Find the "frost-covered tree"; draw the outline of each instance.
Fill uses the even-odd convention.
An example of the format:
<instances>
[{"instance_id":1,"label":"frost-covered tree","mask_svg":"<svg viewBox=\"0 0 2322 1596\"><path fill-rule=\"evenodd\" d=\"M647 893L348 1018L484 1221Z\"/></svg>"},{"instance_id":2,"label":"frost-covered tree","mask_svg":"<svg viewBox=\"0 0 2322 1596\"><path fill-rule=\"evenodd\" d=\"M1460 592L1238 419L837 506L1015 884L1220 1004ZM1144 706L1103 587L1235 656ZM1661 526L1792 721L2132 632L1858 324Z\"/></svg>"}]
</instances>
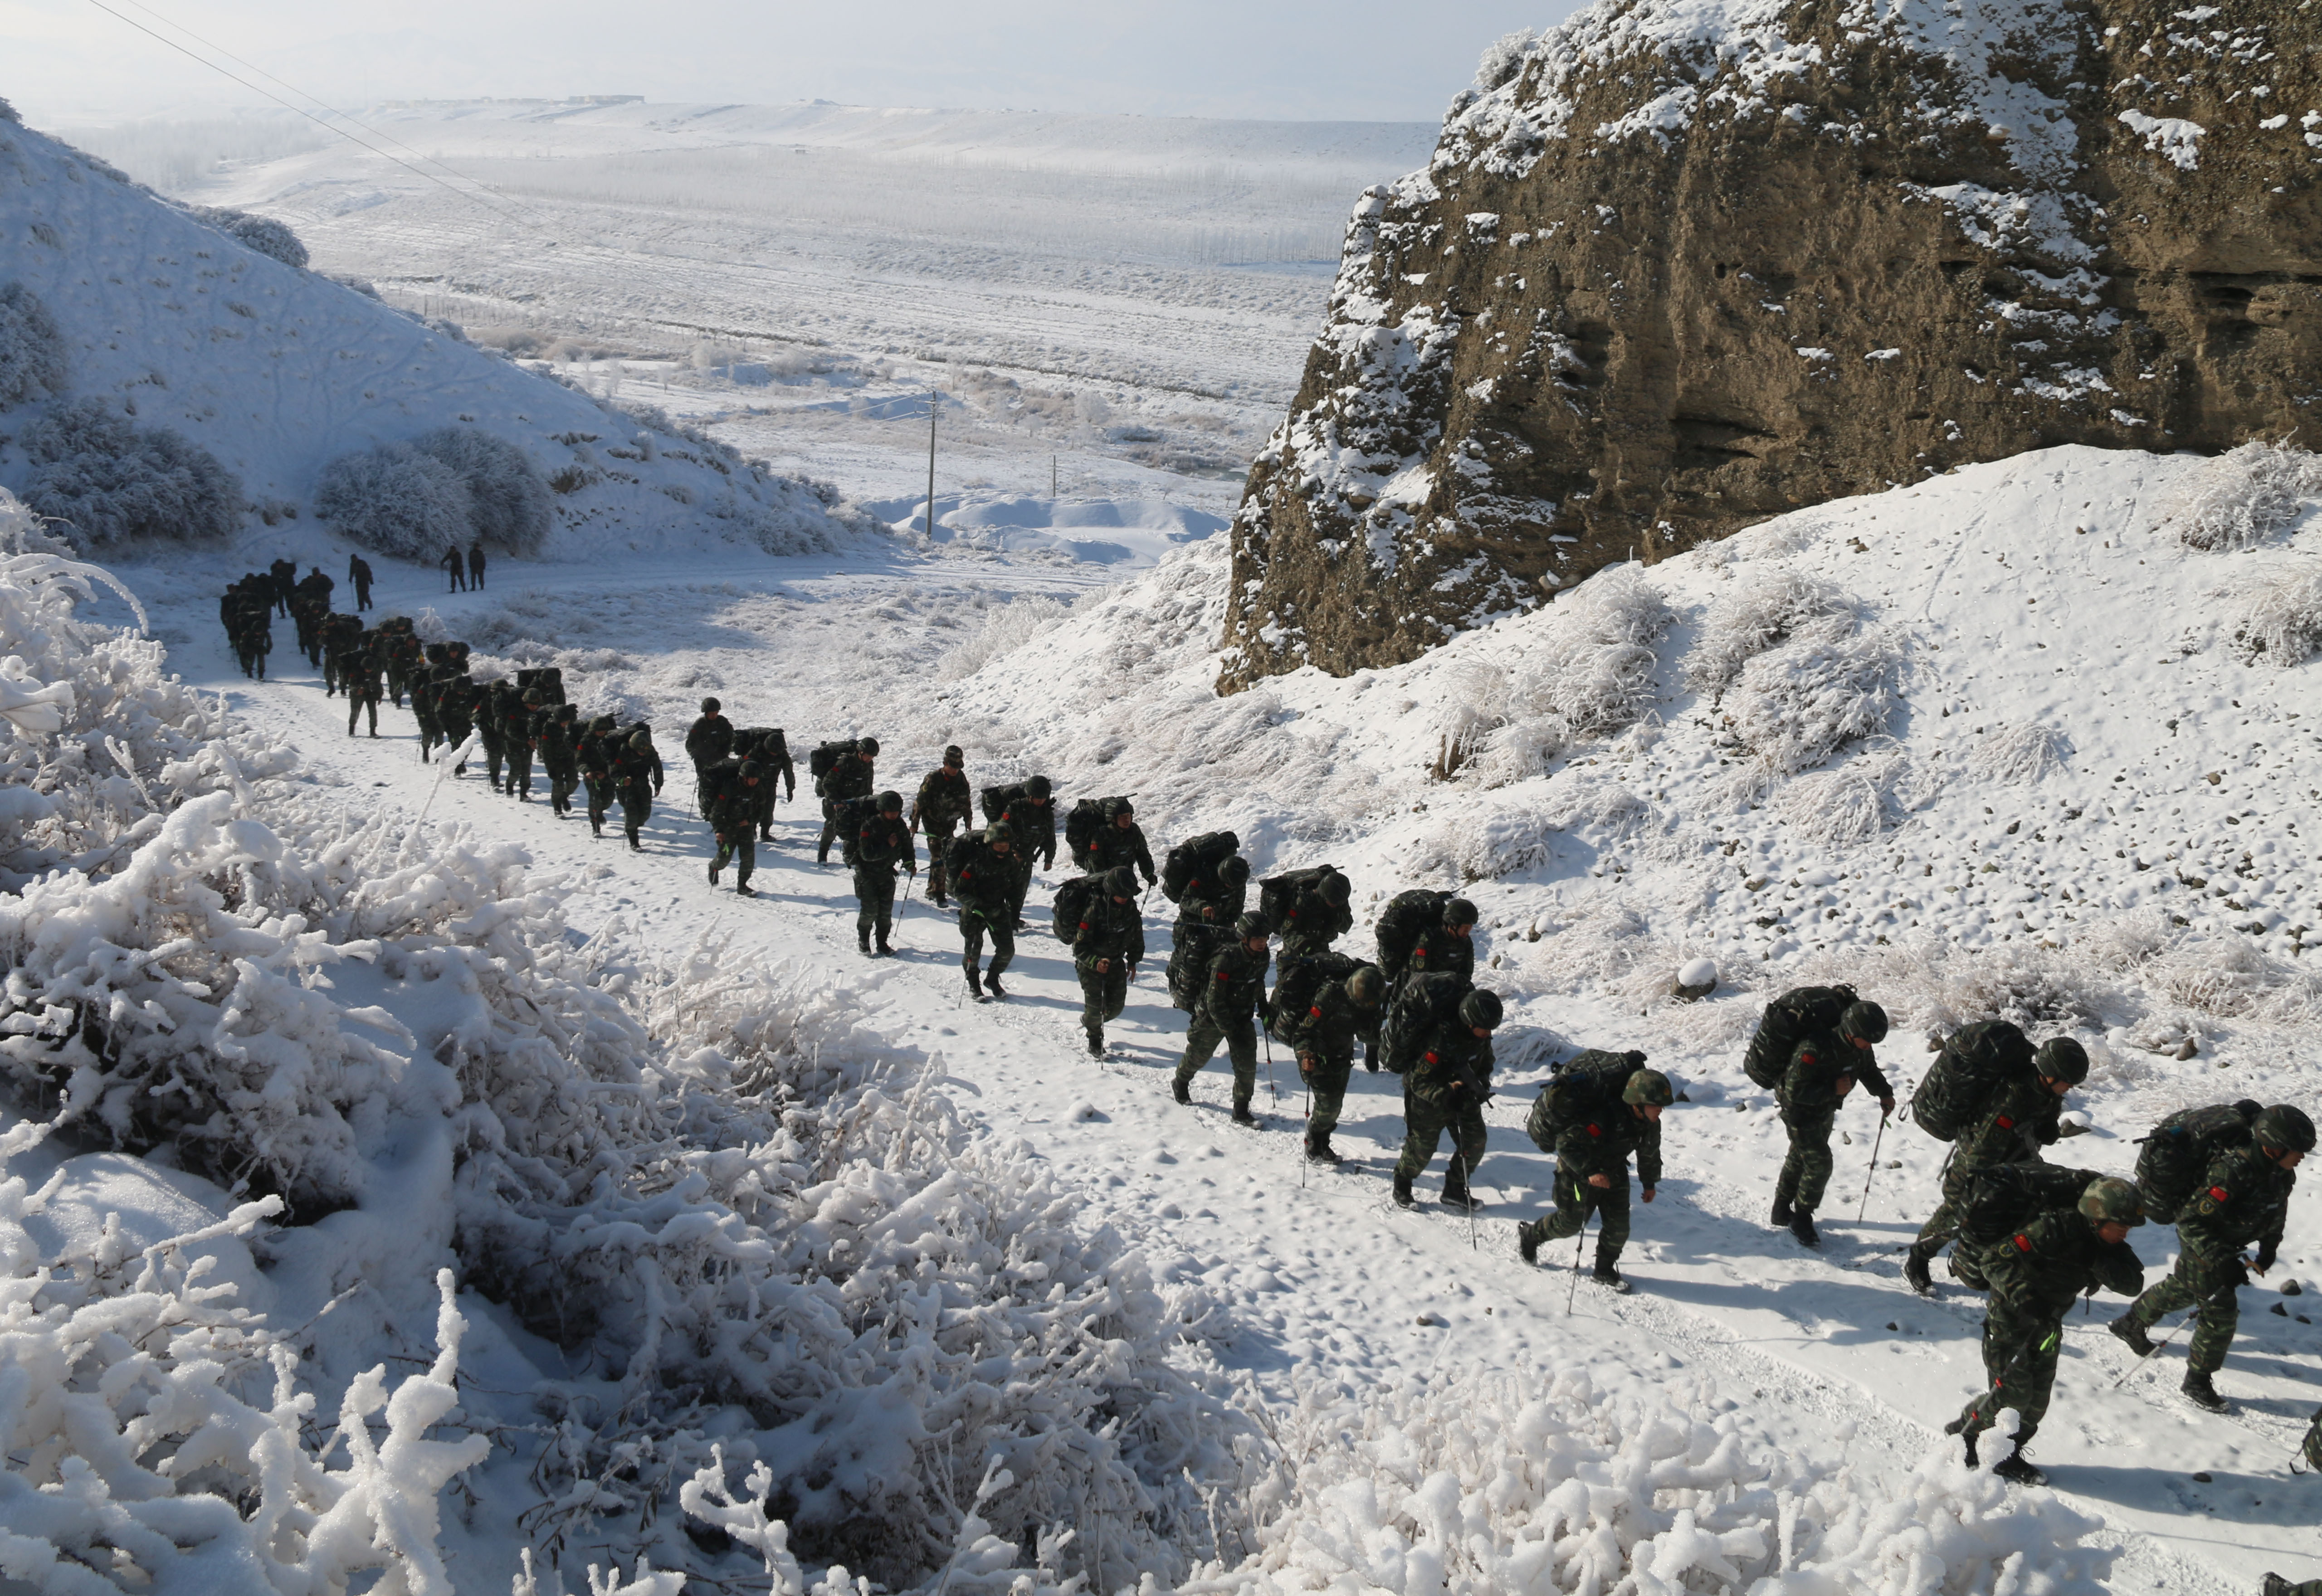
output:
<instances>
[{"instance_id":1,"label":"frost-covered tree","mask_svg":"<svg viewBox=\"0 0 2322 1596\"><path fill-rule=\"evenodd\" d=\"M488 543L517 554L536 553L544 545L553 524L551 492L540 470L522 450L506 440L471 426L451 426L432 431L415 441L414 448L455 471L467 490L472 532Z\"/></svg>"},{"instance_id":2,"label":"frost-covered tree","mask_svg":"<svg viewBox=\"0 0 2322 1596\"><path fill-rule=\"evenodd\" d=\"M392 444L340 457L325 468L315 494L315 512L362 546L394 557L427 561L438 559L448 546L466 543L474 534L474 501L466 483L455 469L408 444Z\"/></svg>"},{"instance_id":3,"label":"frost-covered tree","mask_svg":"<svg viewBox=\"0 0 2322 1596\"><path fill-rule=\"evenodd\" d=\"M197 207L193 214L199 220L259 252L297 269L306 269L310 259L306 248L288 226L277 219L257 215L228 207Z\"/></svg>"},{"instance_id":4,"label":"frost-covered tree","mask_svg":"<svg viewBox=\"0 0 2322 1596\"><path fill-rule=\"evenodd\" d=\"M0 412L45 395L60 395L67 389L68 373L64 341L57 324L40 298L20 281L0 285Z\"/></svg>"},{"instance_id":5,"label":"frost-covered tree","mask_svg":"<svg viewBox=\"0 0 2322 1596\"><path fill-rule=\"evenodd\" d=\"M169 428L134 426L103 399L90 398L59 406L26 431L22 443L35 470L23 498L38 515L68 524L73 538L84 548L148 537L195 542L223 537L239 528L248 508L239 480L210 453Z\"/></svg>"}]
</instances>

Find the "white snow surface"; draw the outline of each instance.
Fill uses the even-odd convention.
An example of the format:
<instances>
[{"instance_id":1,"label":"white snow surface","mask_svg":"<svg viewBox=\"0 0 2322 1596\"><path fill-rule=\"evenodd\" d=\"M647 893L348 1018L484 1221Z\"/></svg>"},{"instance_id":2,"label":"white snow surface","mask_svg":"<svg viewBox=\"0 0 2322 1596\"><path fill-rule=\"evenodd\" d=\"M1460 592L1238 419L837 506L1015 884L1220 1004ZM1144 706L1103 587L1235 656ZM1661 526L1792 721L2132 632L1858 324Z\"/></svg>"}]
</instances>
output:
<instances>
[{"instance_id":1,"label":"white snow surface","mask_svg":"<svg viewBox=\"0 0 2322 1596\"><path fill-rule=\"evenodd\" d=\"M546 558L571 559L619 550L746 546L778 552L834 548L860 535L861 524L833 519L835 497L745 463L732 452L618 410L320 275L262 256L75 150L19 123L0 124L0 233L12 241L0 273L38 295L66 336L70 398L105 397L147 426L170 426L218 457L269 524L306 512L323 467L337 457L456 424L478 426L520 447L559 489ZM0 482L22 488L29 470L21 451L0 442ZM34 402L8 413L14 434L44 406Z\"/></svg>"},{"instance_id":2,"label":"white snow surface","mask_svg":"<svg viewBox=\"0 0 2322 1596\"><path fill-rule=\"evenodd\" d=\"M2308 1483L2286 1476L2322 1349L2309 1309L2322 1229L2301 1194L2274 1278L2246 1289L2220 1417L2181 1402L2175 1346L2138 1372L2094 1314L2069 1321L2056 1400L2034 1449L2053 1491L2016 1491L1961 1467L1939 1427L1981 1384L1972 1296L1912 1297L1897 1254L1933 1200L1943 1147L1914 1128L1850 1109L1818 1254L1762 1223L1781 1130L1734 1061L1766 996L1804 980L1851 979L1897 1017L1883 1061L1906 1093L1924 1034L1996 1013L2085 1040L2097 1062L2058 1160L2125 1172L2146 1126L2180 1105L2245 1096L2314 1108L2317 798L2311 507L2279 496L2303 470L2061 448L1796 514L1651 568L1621 567L1403 667L1334 679L1306 670L1221 700L1212 693L1228 552L1211 538L1109 589L1101 565L951 544L791 563L768 577L683 558L549 570L457 597L390 572L382 606L436 615L498 664L555 659L580 702L652 716L669 751L704 690L743 723L882 738L882 780L905 789L954 740L979 783L1047 771L1063 799L1127 791L1155 844L1230 825L1261 872L1330 859L1352 874L1362 917L1404 886L1457 886L1483 908L1481 978L1510 1002L1476 1225L1434 1207L1440 1157L1408 1213L1385 1195L1402 1117L1391 1078L1357 1073L1339 1140L1358 1168L1309 1172L1294 1157L1298 1100L1278 1059L1255 1133L1225 1122L1220 1065L1181 1109L1166 1090L1184 1028L1147 965L1102 1065L1082 1053L1071 966L1036 906L1006 1005L965 1003L949 923L909 905L892 963L858 959L844 872L815 866L809 812L786 809L749 903L704 885L705 841L675 772L639 855L415 760L407 716L355 740L293 654L263 687L229 673L204 565L128 568L181 672L224 695L239 750L283 750L233 803L283 839L275 866L231 865L270 903L297 880L374 916L436 879L509 907L426 933L438 961L505 946L515 974L600 1015L672 1110L652 1152L606 1107L607 1187L549 1222L601 1249L658 1201L778 1249L836 1236L885 1252L849 1278L907 1324L915 1246L876 1217L921 1214L911 1190L1048 1191L947 1268L993 1326L1066 1275L1124 1290L1108 1329L1148 1380L1182 1381L1179 1412L1241 1454L1192 1465L1200 1501L1156 1589L1663 1591L2248 1591L2265 1568L2307 1578L2322 1559ZM748 1473L774 1432L716 1404L653 1427L648 1482L601 1466L614 1436L586 1404L631 1393L644 1274L590 1275L609 1318L583 1368L467 1281L456 1418L429 1434L498 1436L439 1528L455 1589L498 1593L555 1525L570 1583L584 1562L718 1573L736 1590L851 1590L854 1578L800 1560L781 1485ZM308 1373L326 1403L392 1350L414 1373L436 1356L434 1269L473 1260L449 1218L500 1211L414 1158L442 1107L420 1051L388 1035L407 1081L334 1145L370 1192L353 1208L261 1240L251 1306L290 1336L361 1271L377 1294L336 1309ZM1644 1048L1687 1095L1664 1121L1668 1174L1623 1262L1639 1291L1617 1300L1515 1258L1507 1222L1544 1210L1552 1169L1520 1126L1549 1063L1587 1045ZM1101 1509L1076 1520L992 1471L967 1421L926 1588L1049 1590L1099 1556L1108 1591L1136 1584ZM731 1016L784 1013L776 1058L829 1182L750 1196L725 1152L764 1139ZM319 1001L381 1008L416 1038L510 1036L490 989L431 1010L407 973L339 955ZM176 1175L150 1197L84 1154L64 1166L157 1236L186 1190L223 1216L234 1199ZM2193 547L2183 520L2244 490L2272 495L2242 547ZM66 873L40 901L87 916L124 888ZM542 1391L559 1392L553 1465L536 1481ZM741 1543L713 1555L673 1528L687 1510ZM2150 1226L2132 1238L2156 1279L2174 1240ZM1704 960L1720 985L1696 1003L1669 990ZM41 1183L56 1141L0 1170ZM44 1232L20 1269L85 1245ZM1059 1416L1088 1388L1054 1380Z\"/></svg>"}]
</instances>

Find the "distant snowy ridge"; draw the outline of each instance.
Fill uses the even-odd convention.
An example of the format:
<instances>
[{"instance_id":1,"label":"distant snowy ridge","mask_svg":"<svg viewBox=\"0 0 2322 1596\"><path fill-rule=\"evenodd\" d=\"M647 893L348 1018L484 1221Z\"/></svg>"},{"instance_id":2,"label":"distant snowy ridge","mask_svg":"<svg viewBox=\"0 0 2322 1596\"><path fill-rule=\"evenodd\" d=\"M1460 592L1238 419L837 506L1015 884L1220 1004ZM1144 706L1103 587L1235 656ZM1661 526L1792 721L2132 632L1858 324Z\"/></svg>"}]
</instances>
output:
<instances>
[{"instance_id":1,"label":"distant snowy ridge","mask_svg":"<svg viewBox=\"0 0 2322 1596\"><path fill-rule=\"evenodd\" d=\"M98 401L142 428L170 428L220 461L270 524L310 508L322 472L334 460L454 424L482 429L523 450L554 491L553 527L543 552L551 560L636 550L743 545L774 552L826 552L873 527L864 517L837 511L834 495L751 465L726 447L611 407L418 322L343 285L261 253L54 141L16 123L0 123L0 235L11 240L0 287L31 295L61 333L62 391L41 388L6 412L0 445L0 483L24 489L33 473L19 444L29 423L68 401Z\"/></svg>"}]
</instances>

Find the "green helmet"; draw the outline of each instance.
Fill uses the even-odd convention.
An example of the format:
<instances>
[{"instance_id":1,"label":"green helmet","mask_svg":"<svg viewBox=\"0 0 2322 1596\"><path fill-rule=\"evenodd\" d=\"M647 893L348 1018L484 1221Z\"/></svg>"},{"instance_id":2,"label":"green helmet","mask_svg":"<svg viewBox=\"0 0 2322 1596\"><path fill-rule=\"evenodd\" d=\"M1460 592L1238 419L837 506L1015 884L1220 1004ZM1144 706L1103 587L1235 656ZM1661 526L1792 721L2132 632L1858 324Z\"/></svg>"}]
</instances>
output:
<instances>
[{"instance_id":1,"label":"green helmet","mask_svg":"<svg viewBox=\"0 0 2322 1596\"><path fill-rule=\"evenodd\" d=\"M2076 1040L2067 1035L2050 1038L2036 1050L2034 1062L2037 1073L2043 1078L2062 1081L2076 1086L2085 1082L2089 1071L2089 1058L2084 1047Z\"/></svg>"},{"instance_id":2,"label":"green helmet","mask_svg":"<svg viewBox=\"0 0 2322 1596\"><path fill-rule=\"evenodd\" d=\"M1501 1023L1504 1014L1503 1002L1496 993L1479 989L1468 992L1461 1000L1458 1011L1458 1020L1470 1026L1494 1030Z\"/></svg>"},{"instance_id":3,"label":"green helmet","mask_svg":"<svg viewBox=\"0 0 2322 1596\"><path fill-rule=\"evenodd\" d=\"M861 756L868 758L876 758L881 752L879 741L875 737L866 736L857 740L856 750Z\"/></svg>"},{"instance_id":4,"label":"green helmet","mask_svg":"<svg viewBox=\"0 0 2322 1596\"><path fill-rule=\"evenodd\" d=\"M1638 1069L1629 1078L1623 1091L1623 1100L1629 1105L1667 1107L1674 1101L1673 1087L1664 1073L1651 1069Z\"/></svg>"},{"instance_id":5,"label":"green helmet","mask_svg":"<svg viewBox=\"0 0 2322 1596\"><path fill-rule=\"evenodd\" d=\"M1335 907L1341 907L1348 900L1352 885L1343 874L1333 871L1323 878L1319 888L1320 896L1327 902Z\"/></svg>"},{"instance_id":6,"label":"green helmet","mask_svg":"<svg viewBox=\"0 0 2322 1596\"><path fill-rule=\"evenodd\" d=\"M1366 964L1358 968L1346 979L1344 985L1348 997L1359 1007L1367 1009L1377 1008L1384 995L1385 982L1383 973L1375 966Z\"/></svg>"},{"instance_id":7,"label":"green helmet","mask_svg":"<svg viewBox=\"0 0 2322 1596\"><path fill-rule=\"evenodd\" d=\"M1011 844L1014 839L1014 827L1007 821L994 821L986 825L983 834L984 843L988 845L1004 843Z\"/></svg>"},{"instance_id":8,"label":"green helmet","mask_svg":"<svg viewBox=\"0 0 2322 1596\"><path fill-rule=\"evenodd\" d=\"M1234 928L1237 935L1246 941L1266 937L1269 935L1266 921L1262 916L1255 912L1245 912L1236 920Z\"/></svg>"},{"instance_id":9,"label":"green helmet","mask_svg":"<svg viewBox=\"0 0 2322 1596\"><path fill-rule=\"evenodd\" d=\"M1884 1040L1888 1033L1888 1019L1883 1008L1875 1002L1859 1000L1849 1005L1841 1016L1839 1028L1841 1035L1850 1040L1865 1042L1875 1044Z\"/></svg>"},{"instance_id":10,"label":"green helmet","mask_svg":"<svg viewBox=\"0 0 2322 1596\"><path fill-rule=\"evenodd\" d=\"M1104 888L1108 894L1115 897L1130 898L1137 896L1136 878L1133 870L1127 866L1118 866L1108 870L1104 876Z\"/></svg>"},{"instance_id":11,"label":"green helmet","mask_svg":"<svg viewBox=\"0 0 2322 1596\"><path fill-rule=\"evenodd\" d=\"M1440 921L1445 926L1473 926L1478 922L1479 911L1472 901L1460 898L1452 898L1444 904Z\"/></svg>"},{"instance_id":12,"label":"green helmet","mask_svg":"<svg viewBox=\"0 0 2322 1596\"><path fill-rule=\"evenodd\" d=\"M2134 1227L2144 1223L2144 1203L2139 1190L2128 1181L2107 1176L2095 1181L2084 1189L2078 1204L2079 1211L2093 1223L2116 1222Z\"/></svg>"},{"instance_id":13,"label":"green helmet","mask_svg":"<svg viewBox=\"0 0 2322 1596\"><path fill-rule=\"evenodd\" d=\"M2294 1105L2278 1104L2268 1108L2256 1117L2251 1126L2252 1140L2262 1148L2305 1154L2314 1151L2317 1138L2315 1126L2310 1117Z\"/></svg>"},{"instance_id":14,"label":"green helmet","mask_svg":"<svg viewBox=\"0 0 2322 1596\"><path fill-rule=\"evenodd\" d=\"M881 813L900 812L904 804L899 792L891 789L880 792L874 801L876 810Z\"/></svg>"}]
</instances>

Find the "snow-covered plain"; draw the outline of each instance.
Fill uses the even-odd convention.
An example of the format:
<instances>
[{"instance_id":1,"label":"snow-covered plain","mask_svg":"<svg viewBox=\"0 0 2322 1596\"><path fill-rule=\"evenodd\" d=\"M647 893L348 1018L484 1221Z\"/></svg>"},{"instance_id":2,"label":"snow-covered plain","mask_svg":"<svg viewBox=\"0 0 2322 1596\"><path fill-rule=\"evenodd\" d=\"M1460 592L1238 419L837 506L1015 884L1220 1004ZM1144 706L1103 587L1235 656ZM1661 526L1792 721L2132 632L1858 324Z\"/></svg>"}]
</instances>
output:
<instances>
[{"instance_id":1,"label":"snow-covered plain","mask_svg":"<svg viewBox=\"0 0 2322 1596\"><path fill-rule=\"evenodd\" d=\"M2286 1473L2322 1348L2308 1307L2322 1233L2301 1199L2274 1279L2249 1289L2219 1418L2181 1402L2174 1348L2137 1374L2095 1311L2071 1323L2055 1405L2035 1449L2056 1492L2009 1493L1956 1469L1937 1427L1977 1386L1977 1301L1955 1286L1924 1302L1901 1283L1898 1251L1932 1203L1942 1147L1906 1124L1888 1130L1865 1203L1874 1114L1850 1114L1818 1255L1762 1224L1780 1129L1733 1062L1764 996L1803 979L1851 978L1897 1015L1889 1071L1914 1079L1919 1033L1995 1012L2083 1037L2098 1061L2061 1160L2125 1172L2145 1126L2182 1103L2247 1096L2314 1105L2317 878L2302 838L2322 795L2309 659L2251 636L2312 640L2314 538L2295 491L2247 549L2188 548L2185 528L2282 478L2273 455L2208 461L2060 449L1790 516L1651 569L1621 568L1407 667L1335 681L1307 671L1226 700L1211 694L1226 561L1213 539L1111 589L1094 564L900 544L750 576L719 564L509 571L494 592L452 597L391 572L384 606L436 614L501 664L557 660L583 705L651 716L671 747L701 691L794 740L875 731L900 787L957 739L979 782L1047 770L1065 797L1131 791L1156 841L1230 824L1263 871L1330 858L1353 874L1363 907L1411 883L1459 885L1484 907L1486 980L1511 999L1480 1220L1391 1207L1384 1177L1402 1126L1391 1080L1358 1074L1340 1140L1360 1167L1323 1174L1294 1157L1297 1099L1275 1059L1257 1133L1230 1126L1216 1069L1184 1110L1166 1092L1183 1025L1146 973L1102 1066L1081 1054L1069 960L1036 929L1007 1005L967 1004L949 923L912 904L891 964L857 958L844 873L814 866L809 813L787 809L750 903L705 886L703 834L675 779L641 856L416 761L407 733L357 740L290 655L262 689L228 673L203 569L129 570L182 671L223 692L244 746L275 752L237 803L329 858L420 860L489 858L499 894L580 945L576 988L639 1009L640 1065L686 1105L679 1145L615 1166L598 1226L656 1198L650 1160L748 1120L747 1056L722 1016L779 1011L800 1108L824 1126L881 1123L898 1102L900 1143L822 1141L838 1177L747 1198L708 1150L687 1213L733 1204L770 1236L872 1248L854 1290L900 1290L932 1239L878 1162L944 1192L1047 1183L991 1240L1018 1282L975 1312L1109 1280L1129 1290L1105 1334L1184 1393L1129 1420L1120 1476L1156 1490L1156 1439L1196 1433L1241 1452L1192 1466L1195 1495L1142 1516L1000 1488L964 1522L983 1455L949 1457L929 1587L1004 1588L1008 1560L1063 1573L1101 1556L1108 1591L1145 1571L1218 1589L1606 1590L1623 1573L1641 1590L2248 1590L2266 1567L2303 1577L2322 1559L2311 1484ZM444 1515L454 1589L498 1591L525 1543L748 1581L762 1559L684 1537L675 1493L712 1438L736 1461L775 1437L731 1408L635 1419L655 1440L626 1464L600 1450L653 1289L634 1268L603 1276L608 1322L561 1353L454 1204L439 1230L407 1138L446 1109L407 1088L384 1119L351 1118L357 1205L264 1243L256 1305L290 1332L362 1272L371 1293L310 1362L325 1408L389 1347L435 1357L437 1266L462 1268L464 1421L497 1439ZM1550 1166L1520 1132L1531 1082L1579 1045L1641 1046L1679 1081L1661 1202L1638 1210L1627 1300L1520 1264L1508 1222L1542 1210ZM342 961L340 1002L384 1008L424 1043L454 1034L449 1017ZM945 1389L877 1378L860 1398L956 1420ZM1693 1005L1668 993L1680 963L1709 956L1723 985ZM1089 1544L1133 1523L1188 1561ZM1070 1399L1069 1359L1003 1428ZM67 1174L133 1209L144 1205L85 1158ZM2148 1227L2134 1241L2157 1272L2171 1236ZM809 1509L794 1547L833 1546ZM953 1287L984 1267L951 1250Z\"/></svg>"}]
</instances>

